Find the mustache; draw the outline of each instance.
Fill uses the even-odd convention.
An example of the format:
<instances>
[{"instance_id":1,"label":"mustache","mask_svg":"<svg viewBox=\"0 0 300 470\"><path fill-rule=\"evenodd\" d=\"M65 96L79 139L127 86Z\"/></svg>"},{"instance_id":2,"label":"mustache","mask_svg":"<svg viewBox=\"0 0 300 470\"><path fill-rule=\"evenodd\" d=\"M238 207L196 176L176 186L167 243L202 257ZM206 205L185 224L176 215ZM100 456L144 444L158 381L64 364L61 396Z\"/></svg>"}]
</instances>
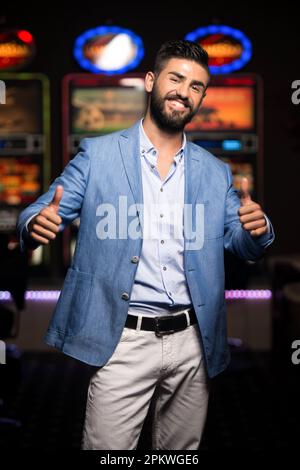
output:
<instances>
[{"instance_id":1,"label":"mustache","mask_svg":"<svg viewBox=\"0 0 300 470\"><path fill-rule=\"evenodd\" d=\"M170 95L165 98L165 100L177 100L182 102L185 106L190 108L191 109L192 107L188 99L189 98L183 98L179 95Z\"/></svg>"}]
</instances>

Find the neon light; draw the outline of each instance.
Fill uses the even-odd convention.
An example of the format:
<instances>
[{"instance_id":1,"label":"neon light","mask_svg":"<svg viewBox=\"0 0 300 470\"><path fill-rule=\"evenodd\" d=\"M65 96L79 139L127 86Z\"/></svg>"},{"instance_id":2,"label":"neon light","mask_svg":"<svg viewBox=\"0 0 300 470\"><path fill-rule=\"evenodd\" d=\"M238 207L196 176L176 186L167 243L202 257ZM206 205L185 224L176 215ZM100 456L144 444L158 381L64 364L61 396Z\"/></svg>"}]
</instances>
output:
<instances>
[{"instance_id":1,"label":"neon light","mask_svg":"<svg viewBox=\"0 0 300 470\"><path fill-rule=\"evenodd\" d=\"M225 298L231 300L240 299L244 299L253 300L251 299L259 300L259 299L263 300L267 300L272 298L272 291L267 289L261 290L255 289L257 290L229 290L225 291Z\"/></svg>"},{"instance_id":2,"label":"neon light","mask_svg":"<svg viewBox=\"0 0 300 470\"><path fill-rule=\"evenodd\" d=\"M101 73L107 75L123 74L129 70L136 68L144 56L144 49L142 39L131 31L117 26L101 26L94 29L90 29L82 34L76 39L73 52L75 58L81 67L93 73ZM136 53L134 58L126 65L115 69L110 68L108 69L99 67L86 57L86 55L88 46L88 53L92 53L95 49L92 45L88 45L87 43L98 36L103 36L108 34L115 35L127 35L136 48ZM122 50L119 50L120 54L122 54Z\"/></svg>"},{"instance_id":3,"label":"neon light","mask_svg":"<svg viewBox=\"0 0 300 470\"><path fill-rule=\"evenodd\" d=\"M225 290L225 298L229 300L243 299L252 300L268 300L272 298L272 291L267 289L254 289L250 290ZM56 301L60 294L60 290L48 290L38 291L30 290L32 291L27 291L25 296L26 300L41 301ZM11 296L9 292L5 291L0 291L0 300L11 300Z\"/></svg>"},{"instance_id":4,"label":"neon light","mask_svg":"<svg viewBox=\"0 0 300 470\"><path fill-rule=\"evenodd\" d=\"M11 30L0 34L0 70L15 70L20 69L29 63L33 58L35 54L35 46L33 36L28 31L22 30Z\"/></svg>"},{"instance_id":5,"label":"neon light","mask_svg":"<svg viewBox=\"0 0 300 470\"><path fill-rule=\"evenodd\" d=\"M241 141L237 140L225 140L222 142L222 146L223 150L232 151L237 151L242 149L242 145Z\"/></svg>"},{"instance_id":6,"label":"neon light","mask_svg":"<svg viewBox=\"0 0 300 470\"><path fill-rule=\"evenodd\" d=\"M235 58L239 58L242 53L243 50L241 45L216 44L205 44L205 48L210 57L220 57Z\"/></svg>"},{"instance_id":7,"label":"neon light","mask_svg":"<svg viewBox=\"0 0 300 470\"><path fill-rule=\"evenodd\" d=\"M184 39L201 43L201 39L216 34L228 36L239 42L241 46L241 51L239 47L234 45L218 44L220 45L213 44L203 45L203 48L207 50L208 54L210 54L214 57L217 53L229 59L234 59L229 63L209 66L209 69L212 74L223 74L232 72L240 69L251 59L252 53L252 46L251 42L247 36L239 30L223 25L212 25L199 28L187 34ZM237 60L233 58L237 56Z\"/></svg>"},{"instance_id":8,"label":"neon light","mask_svg":"<svg viewBox=\"0 0 300 470\"><path fill-rule=\"evenodd\" d=\"M19 38L21 40L26 43L31 43L33 40L33 36L29 32L25 30L20 30L22 31L18 31L17 35Z\"/></svg>"},{"instance_id":9,"label":"neon light","mask_svg":"<svg viewBox=\"0 0 300 470\"><path fill-rule=\"evenodd\" d=\"M51 290L47 291L27 291L25 295L25 299L27 300L42 301L56 301L60 295L60 291L56 290ZM5 291L0 291L0 300L11 300L11 295L9 292Z\"/></svg>"},{"instance_id":10,"label":"neon light","mask_svg":"<svg viewBox=\"0 0 300 470\"><path fill-rule=\"evenodd\" d=\"M17 59L31 57L32 54L30 50L25 44L7 43L3 43L5 44L0 44L0 55L2 60L5 58L13 59Z\"/></svg>"}]
</instances>

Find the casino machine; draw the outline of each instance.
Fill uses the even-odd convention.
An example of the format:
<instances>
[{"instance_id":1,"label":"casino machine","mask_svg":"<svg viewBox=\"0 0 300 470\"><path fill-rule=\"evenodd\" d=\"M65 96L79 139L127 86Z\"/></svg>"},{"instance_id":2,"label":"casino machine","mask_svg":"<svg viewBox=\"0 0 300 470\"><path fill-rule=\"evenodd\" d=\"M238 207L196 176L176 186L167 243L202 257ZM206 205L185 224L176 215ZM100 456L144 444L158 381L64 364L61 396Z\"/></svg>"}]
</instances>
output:
<instances>
[{"instance_id":1,"label":"casino machine","mask_svg":"<svg viewBox=\"0 0 300 470\"><path fill-rule=\"evenodd\" d=\"M20 212L48 188L50 175L49 102L49 86L48 79L44 75L31 73L1 73L0 78L6 85L6 103L0 106L0 233L13 236L15 232L16 221ZM30 263L33 271L43 269L49 261L48 249L40 247L30 253Z\"/></svg>"}]
</instances>

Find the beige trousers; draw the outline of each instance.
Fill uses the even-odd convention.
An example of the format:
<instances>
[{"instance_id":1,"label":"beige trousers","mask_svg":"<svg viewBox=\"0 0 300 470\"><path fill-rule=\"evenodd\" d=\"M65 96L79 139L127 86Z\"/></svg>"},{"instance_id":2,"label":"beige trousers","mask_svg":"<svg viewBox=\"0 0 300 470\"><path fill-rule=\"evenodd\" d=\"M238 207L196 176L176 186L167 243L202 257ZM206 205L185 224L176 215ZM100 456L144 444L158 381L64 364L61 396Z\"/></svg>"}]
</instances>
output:
<instances>
[{"instance_id":1,"label":"beige trousers","mask_svg":"<svg viewBox=\"0 0 300 470\"><path fill-rule=\"evenodd\" d=\"M82 442L82 449L113 450L132 450L136 449L142 427L150 405L150 410L153 414L152 449L181 450L198 450L206 418L209 392L209 382L205 369L198 325L191 325L184 330L160 337L156 336L154 332L124 328L121 338L113 354L107 363L96 371L90 380Z\"/></svg>"}]
</instances>

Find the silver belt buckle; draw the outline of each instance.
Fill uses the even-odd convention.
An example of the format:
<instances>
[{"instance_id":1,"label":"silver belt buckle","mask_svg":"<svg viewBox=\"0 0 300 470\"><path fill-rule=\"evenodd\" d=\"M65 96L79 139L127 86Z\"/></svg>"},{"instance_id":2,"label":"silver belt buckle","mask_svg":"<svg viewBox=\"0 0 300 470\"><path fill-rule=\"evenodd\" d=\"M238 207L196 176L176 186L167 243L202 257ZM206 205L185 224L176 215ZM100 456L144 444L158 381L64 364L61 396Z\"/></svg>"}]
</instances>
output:
<instances>
[{"instance_id":1,"label":"silver belt buckle","mask_svg":"<svg viewBox=\"0 0 300 470\"><path fill-rule=\"evenodd\" d=\"M159 330L159 321L165 318L171 318L168 316L162 316L160 317L156 317L154 318L155 322L155 333L157 337L163 337L161 336L171 334L175 332L175 330L173 330L163 331Z\"/></svg>"}]
</instances>

